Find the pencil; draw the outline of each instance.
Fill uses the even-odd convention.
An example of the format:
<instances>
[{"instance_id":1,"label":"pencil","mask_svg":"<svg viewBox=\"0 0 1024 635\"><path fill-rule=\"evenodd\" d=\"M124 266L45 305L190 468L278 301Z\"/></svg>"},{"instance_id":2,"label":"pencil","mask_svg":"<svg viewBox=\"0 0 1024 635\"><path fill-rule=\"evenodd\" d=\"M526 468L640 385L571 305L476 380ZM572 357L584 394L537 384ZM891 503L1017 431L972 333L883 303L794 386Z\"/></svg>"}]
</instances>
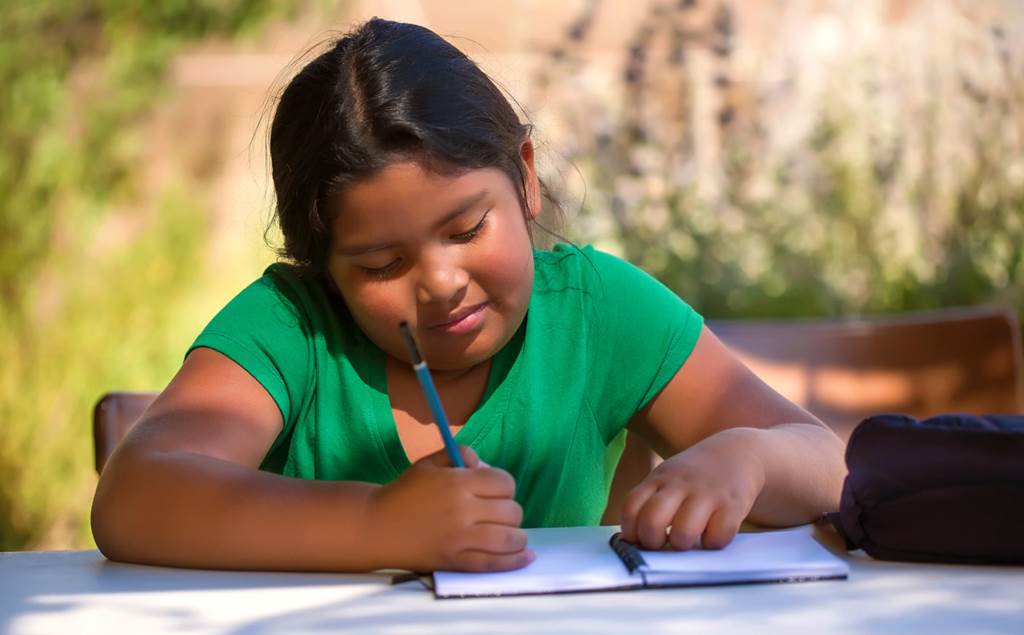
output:
<instances>
[{"instance_id":1,"label":"pencil","mask_svg":"<svg viewBox=\"0 0 1024 635\"><path fill-rule=\"evenodd\" d=\"M450 430L448 420L435 387L429 370L419 351L407 322L403 321L399 326L406 342L417 378L439 429L444 445L452 465L456 467L465 467Z\"/></svg>"}]
</instances>

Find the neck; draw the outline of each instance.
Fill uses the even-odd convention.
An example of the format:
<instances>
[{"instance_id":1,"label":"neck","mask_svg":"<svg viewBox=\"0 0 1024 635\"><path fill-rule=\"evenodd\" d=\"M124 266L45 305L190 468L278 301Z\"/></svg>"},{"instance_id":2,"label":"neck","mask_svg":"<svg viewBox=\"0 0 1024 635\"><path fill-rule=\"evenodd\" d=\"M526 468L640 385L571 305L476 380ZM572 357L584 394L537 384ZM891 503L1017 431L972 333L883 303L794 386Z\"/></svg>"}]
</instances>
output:
<instances>
[{"instance_id":1,"label":"neck","mask_svg":"<svg viewBox=\"0 0 1024 635\"><path fill-rule=\"evenodd\" d=\"M488 369L491 359L489 358L470 367L458 369L442 369L430 368L430 373L435 384L439 386L453 384L474 376L478 372ZM414 373L411 365L405 362L389 356L388 362L393 368L412 375Z\"/></svg>"}]
</instances>

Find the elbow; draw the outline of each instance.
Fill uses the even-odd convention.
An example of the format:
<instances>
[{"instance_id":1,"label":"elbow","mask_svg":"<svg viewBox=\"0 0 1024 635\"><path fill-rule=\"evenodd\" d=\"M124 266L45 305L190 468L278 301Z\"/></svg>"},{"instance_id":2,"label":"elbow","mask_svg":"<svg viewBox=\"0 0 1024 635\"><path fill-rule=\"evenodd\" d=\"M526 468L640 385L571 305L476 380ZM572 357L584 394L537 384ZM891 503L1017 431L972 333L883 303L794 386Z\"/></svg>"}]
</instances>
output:
<instances>
[{"instance_id":1,"label":"elbow","mask_svg":"<svg viewBox=\"0 0 1024 635\"><path fill-rule=\"evenodd\" d=\"M118 508L118 494L116 490L116 483L112 482L109 470L103 470L92 503L90 518L90 525L93 538L100 552L108 559L116 561L129 561L121 536L123 532L119 531L126 522Z\"/></svg>"},{"instance_id":2,"label":"elbow","mask_svg":"<svg viewBox=\"0 0 1024 635\"><path fill-rule=\"evenodd\" d=\"M118 548L119 545L115 530L116 524L111 522L109 510L100 501L98 497L93 500L90 519L90 524L93 538L99 551L108 559L117 561L124 560Z\"/></svg>"},{"instance_id":3,"label":"elbow","mask_svg":"<svg viewBox=\"0 0 1024 635\"><path fill-rule=\"evenodd\" d=\"M118 460L128 457L111 457L100 476L91 506L90 525L93 537L99 551L110 560L126 562L142 562L138 548L138 538L146 535L140 524L144 521L145 510L138 499L140 482L132 473L131 461Z\"/></svg>"}]
</instances>

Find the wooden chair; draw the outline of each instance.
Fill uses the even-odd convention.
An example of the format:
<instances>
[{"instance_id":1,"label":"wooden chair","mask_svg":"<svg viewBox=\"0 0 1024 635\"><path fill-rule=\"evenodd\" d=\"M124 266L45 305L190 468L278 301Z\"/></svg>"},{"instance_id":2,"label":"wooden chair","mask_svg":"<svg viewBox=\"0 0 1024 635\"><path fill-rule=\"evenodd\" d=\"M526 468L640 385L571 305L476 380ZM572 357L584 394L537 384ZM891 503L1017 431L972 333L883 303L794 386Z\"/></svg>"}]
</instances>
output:
<instances>
[{"instance_id":1,"label":"wooden chair","mask_svg":"<svg viewBox=\"0 0 1024 635\"><path fill-rule=\"evenodd\" d=\"M778 392L818 416L846 441L856 424L868 415L886 412L901 412L920 418L944 412L1024 413L1020 324L1010 309L984 306L859 319L766 321L744 320L709 322L709 327L747 365ZM626 448L615 476L604 521L616 524L624 496L660 461L643 439L628 433Z\"/></svg>"},{"instance_id":2,"label":"wooden chair","mask_svg":"<svg viewBox=\"0 0 1024 635\"><path fill-rule=\"evenodd\" d=\"M95 469L100 473L109 455L131 427L136 424L144 412L156 397L158 393L152 392L110 392L100 398L93 410L93 429Z\"/></svg>"}]
</instances>

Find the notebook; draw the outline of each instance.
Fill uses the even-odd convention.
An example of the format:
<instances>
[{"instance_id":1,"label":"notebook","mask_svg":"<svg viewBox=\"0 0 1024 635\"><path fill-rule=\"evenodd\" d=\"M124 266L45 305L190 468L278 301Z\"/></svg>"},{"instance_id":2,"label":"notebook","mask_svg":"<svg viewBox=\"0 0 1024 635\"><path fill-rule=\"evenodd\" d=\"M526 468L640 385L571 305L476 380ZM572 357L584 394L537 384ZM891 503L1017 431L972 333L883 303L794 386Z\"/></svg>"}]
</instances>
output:
<instances>
[{"instance_id":1,"label":"notebook","mask_svg":"<svg viewBox=\"0 0 1024 635\"><path fill-rule=\"evenodd\" d=\"M527 529L529 545L537 555L533 563L519 570L494 573L473 573L442 571L434 572L434 593L437 598L457 598L639 589L657 587L699 586L764 582L790 582L847 578L849 565L815 542L808 527L756 533L741 533L723 550L657 551L641 550L620 540L615 527L614 526Z\"/></svg>"}]
</instances>

